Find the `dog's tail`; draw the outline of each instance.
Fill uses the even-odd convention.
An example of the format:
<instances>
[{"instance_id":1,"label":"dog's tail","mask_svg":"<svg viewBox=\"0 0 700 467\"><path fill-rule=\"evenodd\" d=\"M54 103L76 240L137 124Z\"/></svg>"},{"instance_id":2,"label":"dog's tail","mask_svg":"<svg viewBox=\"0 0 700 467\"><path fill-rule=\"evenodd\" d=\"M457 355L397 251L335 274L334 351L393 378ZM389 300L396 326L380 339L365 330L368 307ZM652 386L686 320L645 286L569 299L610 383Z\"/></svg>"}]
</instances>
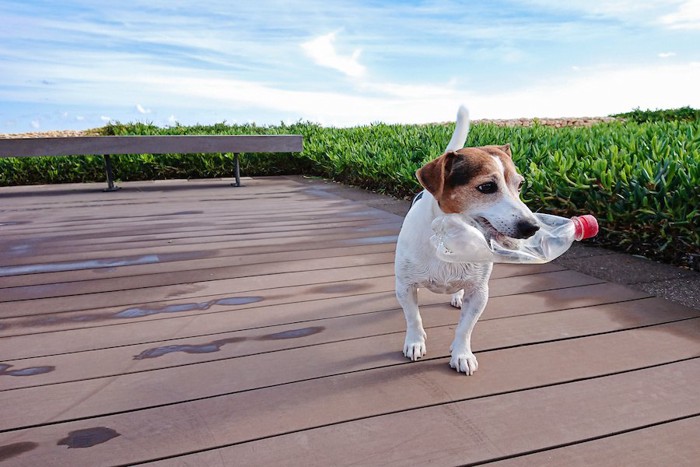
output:
<instances>
[{"instance_id":1,"label":"dog's tail","mask_svg":"<svg viewBox=\"0 0 700 467\"><path fill-rule=\"evenodd\" d=\"M470 127L469 110L463 105L461 105L457 113L456 126L452 137L445 151L445 152L456 151L463 148L465 144Z\"/></svg>"}]
</instances>

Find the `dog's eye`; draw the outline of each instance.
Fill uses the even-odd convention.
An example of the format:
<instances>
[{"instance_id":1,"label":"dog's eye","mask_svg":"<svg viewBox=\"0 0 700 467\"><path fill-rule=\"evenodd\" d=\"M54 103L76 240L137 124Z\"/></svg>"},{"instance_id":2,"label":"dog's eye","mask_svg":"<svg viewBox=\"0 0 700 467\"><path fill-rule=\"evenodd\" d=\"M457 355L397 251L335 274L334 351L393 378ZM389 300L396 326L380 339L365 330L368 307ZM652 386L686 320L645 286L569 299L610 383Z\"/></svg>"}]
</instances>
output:
<instances>
[{"instance_id":1,"label":"dog's eye","mask_svg":"<svg viewBox=\"0 0 700 467\"><path fill-rule=\"evenodd\" d=\"M477 186L477 190L485 194L490 194L494 193L498 191L498 187L496 183L492 182L488 182Z\"/></svg>"},{"instance_id":2,"label":"dog's eye","mask_svg":"<svg viewBox=\"0 0 700 467\"><path fill-rule=\"evenodd\" d=\"M524 185L524 181L522 180L521 180L518 185L518 191L521 191Z\"/></svg>"}]
</instances>

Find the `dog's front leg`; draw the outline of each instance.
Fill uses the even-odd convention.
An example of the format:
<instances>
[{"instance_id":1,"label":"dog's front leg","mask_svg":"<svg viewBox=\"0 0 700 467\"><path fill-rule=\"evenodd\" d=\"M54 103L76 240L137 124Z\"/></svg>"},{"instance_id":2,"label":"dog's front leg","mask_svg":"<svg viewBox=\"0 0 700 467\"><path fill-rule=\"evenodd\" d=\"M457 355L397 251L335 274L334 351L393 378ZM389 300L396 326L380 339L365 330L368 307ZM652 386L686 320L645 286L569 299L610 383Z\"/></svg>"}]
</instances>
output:
<instances>
[{"instance_id":1,"label":"dog's front leg","mask_svg":"<svg viewBox=\"0 0 700 467\"><path fill-rule=\"evenodd\" d=\"M451 346L451 357L450 366L459 372L463 372L468 375L472 375L478 368L478 362L471 349L471 335L475 325L481 314L485 308L488 298L488 286L485 284L472 291L469 295L464 297L461 309L460 320L455 332L455 338Z\"/></svg>"},{"instance_id":2,"label":"dog's front leg","mask_svg":"<svg viewBox=\"0 0 700 467\"><path fill-rule=\"evenodd\" d=\"M396 296L404 312L407 326L406 335L403 350L404 355L414 361L426 355L426 338L427 336L423 327L418 305L417 292L418 288L414 285L405 285L397 277L396 284Z\"/></svg>"}]
</instances>

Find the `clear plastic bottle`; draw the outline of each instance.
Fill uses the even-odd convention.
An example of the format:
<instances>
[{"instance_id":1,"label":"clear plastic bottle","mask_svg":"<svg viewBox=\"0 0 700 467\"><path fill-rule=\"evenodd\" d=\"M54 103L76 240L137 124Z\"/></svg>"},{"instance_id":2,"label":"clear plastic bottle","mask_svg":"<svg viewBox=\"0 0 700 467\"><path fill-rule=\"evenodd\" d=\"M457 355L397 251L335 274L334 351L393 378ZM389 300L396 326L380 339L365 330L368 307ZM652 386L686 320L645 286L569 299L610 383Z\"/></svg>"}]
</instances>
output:
<instances>
[{"instance_id":1,"label":"clear plastic bottle","mask_svg":"<svg viewBox=\"0 0 700 467\"><path fill-rule=\"evenodd\" d=\"M478 223L469 217L458 214L449 214L435 219L431 225L435 233L431 238L431 242L435 248L439 259L449 262L483 262L539 264L549 262L566 252L574 241L578 241L595 236L598 232L598 224L596 218L590 215L568 218L544 214L535 214L541 228L532 237L525 239L514 239L506 237L486 238Z\"/></svg>"}]
</instances>

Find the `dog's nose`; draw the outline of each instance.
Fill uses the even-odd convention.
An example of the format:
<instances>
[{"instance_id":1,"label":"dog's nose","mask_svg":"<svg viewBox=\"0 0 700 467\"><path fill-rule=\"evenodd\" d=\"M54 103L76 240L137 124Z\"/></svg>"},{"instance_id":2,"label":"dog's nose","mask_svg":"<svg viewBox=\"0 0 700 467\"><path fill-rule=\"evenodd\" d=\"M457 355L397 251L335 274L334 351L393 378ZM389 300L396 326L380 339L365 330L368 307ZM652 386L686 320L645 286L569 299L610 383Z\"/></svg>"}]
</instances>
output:
<instances>
[{"instance_id":1,"label":"dog's nose","mask_svg":"<svg viewBox=\"0 0 700 467\"><path fill-rule=\"evenodd\" d=\"M541 227L536 223L531 222L526 220L522 220L517 223L517 228L520 238L528 238L534 235Z\"/></svg>"}]
</instances>

